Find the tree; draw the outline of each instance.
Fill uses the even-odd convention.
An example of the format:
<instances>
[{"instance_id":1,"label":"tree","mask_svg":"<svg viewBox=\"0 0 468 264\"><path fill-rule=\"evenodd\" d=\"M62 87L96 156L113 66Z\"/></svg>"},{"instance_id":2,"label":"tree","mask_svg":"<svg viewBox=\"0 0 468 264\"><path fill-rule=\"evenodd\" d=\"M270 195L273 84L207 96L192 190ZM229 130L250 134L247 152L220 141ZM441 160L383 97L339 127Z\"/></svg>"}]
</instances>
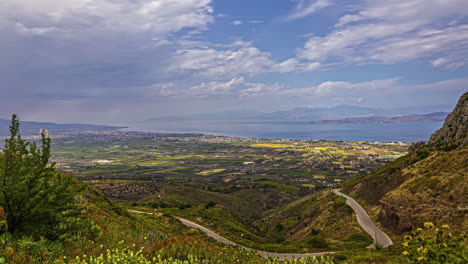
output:
<instances>
[{"instance_id":1,"label":"tree","mask_svg":"<svg viewBox=\"0 0 468 264\"><path fill-rule=\"evenodd\" d=\"M55 239L68 230L67 220L71 217L76 216L76 208L73 198L79 190L73 187L72 178L55 170L54 164L49 165L51 140L46 130L41 130L41 147L34 142L29 142L21 138L19 127L19 119L13 114L10 127L10 138L6 139L3 151L0 154L0 204L3 208L6 222L0 229L1 233L9 232L14 235L20 235L43 236L51 239Z\"/></svg>"}]
</instances>

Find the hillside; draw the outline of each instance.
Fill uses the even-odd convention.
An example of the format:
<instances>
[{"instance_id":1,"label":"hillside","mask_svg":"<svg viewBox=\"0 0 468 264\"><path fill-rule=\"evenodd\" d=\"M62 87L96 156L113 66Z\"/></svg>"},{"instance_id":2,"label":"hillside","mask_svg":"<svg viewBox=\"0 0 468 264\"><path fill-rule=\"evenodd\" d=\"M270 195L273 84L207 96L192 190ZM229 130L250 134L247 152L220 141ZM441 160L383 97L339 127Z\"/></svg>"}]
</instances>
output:
<instances>
[{"instance_id":1,"label":"hillside","mask_svg":"<svg viewBox=\"0 0 468 264\"><path fill-rule=\"evenodd\" d=\"M365 233L359 226L354 216L353 210L345 203L345 199L337 196L329 190L324 190L295 201L285 206L266 212L260 220L255 223L258 228L270 236L276 237L277 241L299 242L313 248L330 248L334 249L355 248L364 248L372 243L372 238Z\"/></svg>"},{"instance_id":2,"label":"hillside","mask_svg":"<svg viewBox=\"0 0 468 264\"><path fill-rule=\"evenodd\" d=\"M447 118L442 128L435 133L427 144L421 143L415 144L409 154L375 171L345 183L344 191L366 203L383 226L398 234L412 230L419 226L424 222L430 221L439 224L449 224L456 230L468 230L468 219L465 215L468 211L468 185L466 181L468 166L466 159L468 155L467 140L468 93L464 93L454 110Z\"/></svg>"},{"instance_id":3,"label":"hillside","mask_svg":"<svg viewBox=\"0 0 468 264\"><path fill-rule=\"evenodd\" d=\"M43 237L23 236L25 237L6 236L2 233L2 238L8 239L4 247L0 247L0 263L123 263L185 263L188 259L195 263L233 263L233 261L240 261L244 263L273 263L252 252L248 252L236 247L225 246L204 235L200 230L186 228L176 217L162 213L146 214L132 213L108 198L92 187L83 185L76 180L74 184L76 188L85 187L74 199L80 212L74 223L81 231L76 234L68 234L64 237L56 240L49 240ZM0 209L0 225L4 217Z\"/></svg>"}]
</instances>

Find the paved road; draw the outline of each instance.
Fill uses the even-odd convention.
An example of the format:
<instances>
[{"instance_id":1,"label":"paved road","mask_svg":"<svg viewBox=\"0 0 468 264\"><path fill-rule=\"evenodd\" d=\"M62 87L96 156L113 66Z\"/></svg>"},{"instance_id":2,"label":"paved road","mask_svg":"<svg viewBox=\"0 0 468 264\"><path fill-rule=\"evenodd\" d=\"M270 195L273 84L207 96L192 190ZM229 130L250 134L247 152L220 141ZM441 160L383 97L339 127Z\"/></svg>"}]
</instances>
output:
<instances>
[{"instance_id":1,"label":"paved road","mask_svg":"<svg viewBox=\"0 0 468 264\"><path fill-rule=\"evenodd\" d=\"M355 211L357 218L358 223L375 241L367 248L375 248L375 244L381 245L383 247L387 247L393 244L393 243L389 236L386 234L375 225L370 218L363 208L352 198L340 192L339 189L333 189L333 193L334 193L347 199L347 204Z\"/></svg>"},{"instance_id":2,"label":"paved road","mask_svg":"<svg viewBox=\"0 0 468 264\"><path fill-rule=\"evenodd\" d=\"M392 240L374 224L363 208L352 198L340 192L339 189L334 189L332 193L347 198L347 203L356 213L358 223L367 233L373 237L374 241L368 248L375 248L376 243L384 247L387 247L393 244ZM229 245L237 246L249 251L255 251L263 257L267 258L271 257L280 259L281 260L306 257L319 256L326 254L331 254L336 252L303 253L280 253L260 251L240 245L228 239L221 236L209 229L184 218L176 217L183 224L188 227L199 229L207 235L222 243ZM153 214L151 213L132 210L128 210L131 212L145 214Z\"/></svg>"},{"instance_id":3,"label":"paved road","mask_svg":"<svg viewBox=\"0 0 468 264\"><path fill-rule=\"evenodd\" d=\"M322 255L335 253L337 252L326 252L304 253L281 253L261 251L246 247L238 244L228 239L221 236L209 229L184 218L175 217L180 220L185 226L198 229L205 233L207 236L211 237L220 242L229 245L237 246L248 251L255 251L263 257L266 258L272 257L282 260L307 257L320 256ZM132 210L128 210L131 212L145 214L153 214L151 213Z\"/></svg>"}]
</instances>

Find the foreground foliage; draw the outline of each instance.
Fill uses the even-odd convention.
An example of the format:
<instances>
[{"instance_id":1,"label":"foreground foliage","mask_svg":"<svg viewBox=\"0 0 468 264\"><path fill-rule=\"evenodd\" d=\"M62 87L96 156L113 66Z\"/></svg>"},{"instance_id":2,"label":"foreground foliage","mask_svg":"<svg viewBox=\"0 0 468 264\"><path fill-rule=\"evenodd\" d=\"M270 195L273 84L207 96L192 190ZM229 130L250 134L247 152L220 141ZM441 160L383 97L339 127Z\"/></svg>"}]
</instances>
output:
<instances>
[{"instance_id":1,"label":"foreground foliage","mask_svg":"<svg viewBox=\"0 0 468 264\"><path fill-rule=\"evenodd\" d=\"M403 245L406 250L401 253L408 259L409 263L468 263L468 250L467 245L468 241L466 233L455 235L450 232L448 225L444 225L440 228L435 228L434 224L430 222L426 222L424 225L424 229L420 228L413 232L413 236L405 236L405 241Z\"/></svg>"},{"instance_id":2,"label":"foreground foliage","mask_svg":"<svg viewBox=\"0 0 468 264\"><path fill-rule=\"evenodd\" d=\"M278 263L293 264L310 264L314 263L329 264L334 263L332 259L328 257L316 257L296 259L284 261L280 261L276 259L261 260L253 253L239 251L243 254L223 254L226 252L230 252L229 248L224 248L225 252L218 252L218 255L208 255L204 256L189 254L181 258L175 258L166 256L166 252L163 248L153 258L146 258L144 255L144 248L142 248L136 252L130 248L107 250L105 254L102 254L97 257L91 256L76 257L75 262L77 264L111 264L115 263L126 264L198 264L221 263L257 263L274 264Z\"/></svg>"},{"instance_id":3,"label":"foreground foliage","mask_svg":"<svg viewBox=\"0 0 468 264\"><path fill-rule=\"evenodd\" d=\"M4 222L0 229L0 233L11 233L17 235L43 236L54 239L58 238L62 235L70 232L75 223L71 219L77 214L73 197L79 190L73 188L71 176L64 175L56 171L53 164L48 166L51 140L48 136L46 130L41 131L41 146L37 146L35 142L29 142L22 139L19 130L19 121L16 115L13 115L10 127L11 138L6 139L4 148L0 155L0 216Z\"/></svg>"}]
</instances>

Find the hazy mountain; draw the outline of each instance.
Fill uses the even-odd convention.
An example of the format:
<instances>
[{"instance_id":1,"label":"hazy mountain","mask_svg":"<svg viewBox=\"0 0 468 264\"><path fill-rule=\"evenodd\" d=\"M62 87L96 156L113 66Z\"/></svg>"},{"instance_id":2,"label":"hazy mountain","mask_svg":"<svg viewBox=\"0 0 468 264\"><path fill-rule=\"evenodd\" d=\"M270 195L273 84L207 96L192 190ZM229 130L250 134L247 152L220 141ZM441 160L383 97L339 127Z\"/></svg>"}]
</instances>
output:
<instances>
[{"instance_id":1,"label":"hazy mountain","mask_svg":"<svg viewBox=\"0 0 468 264\"><path fill-rule=\"evenodd\" d=\"M217 121L231 121L242 122L246 121L250 122L254 121L258 122L267 121L314 121L327 119L334 120L352 117L358 117L379 116L388 117L400 115L408 115L419 114L419 115L436 112L450 112L454 106L446 105L426 106L391 109L383 109L344 105L329 108L323 107L312 108L310 107L299 107L288 110L269 113L264 113L259 111L249 110L226 111L214 113L206 113L181 116L168 116L146 120L146 122L157 122L180 121L196 120Z\"/></svg>"},{"instance_id":2,"label":"hazy mountain","mask_svg":"<svg viewBox=\"0 0 468 264\"><path fill-rule=\"evenodd\" d=\"M20 131L23 136L39 135L41 129L48 129L51 135L56 135L61 133L70 132L97 131L109 131L119 129L124 127L111 126L103 125L79 124L61 124L44 122L21 121ZM0 137L9 136L8 128L10 124L10 120L0 119Z\"/></svg>"},{"instance_id":3,"label":"hazy mountain","mask_svg":"<svg viewBox=\"0 0 468 264\"><path fill-rule=\"evenodd\" d=\"M338 124L361 123L421 123L440 122L445 120L449 113L447 112L434 112L436 113L431 113L423 115L414 114L412 115L404 115L392 117L371 116L367 117L352 117L343 119L335 120L321 120L317 121L307 122L305 123L316 124Z\"/></svg>"}]
</instances>

